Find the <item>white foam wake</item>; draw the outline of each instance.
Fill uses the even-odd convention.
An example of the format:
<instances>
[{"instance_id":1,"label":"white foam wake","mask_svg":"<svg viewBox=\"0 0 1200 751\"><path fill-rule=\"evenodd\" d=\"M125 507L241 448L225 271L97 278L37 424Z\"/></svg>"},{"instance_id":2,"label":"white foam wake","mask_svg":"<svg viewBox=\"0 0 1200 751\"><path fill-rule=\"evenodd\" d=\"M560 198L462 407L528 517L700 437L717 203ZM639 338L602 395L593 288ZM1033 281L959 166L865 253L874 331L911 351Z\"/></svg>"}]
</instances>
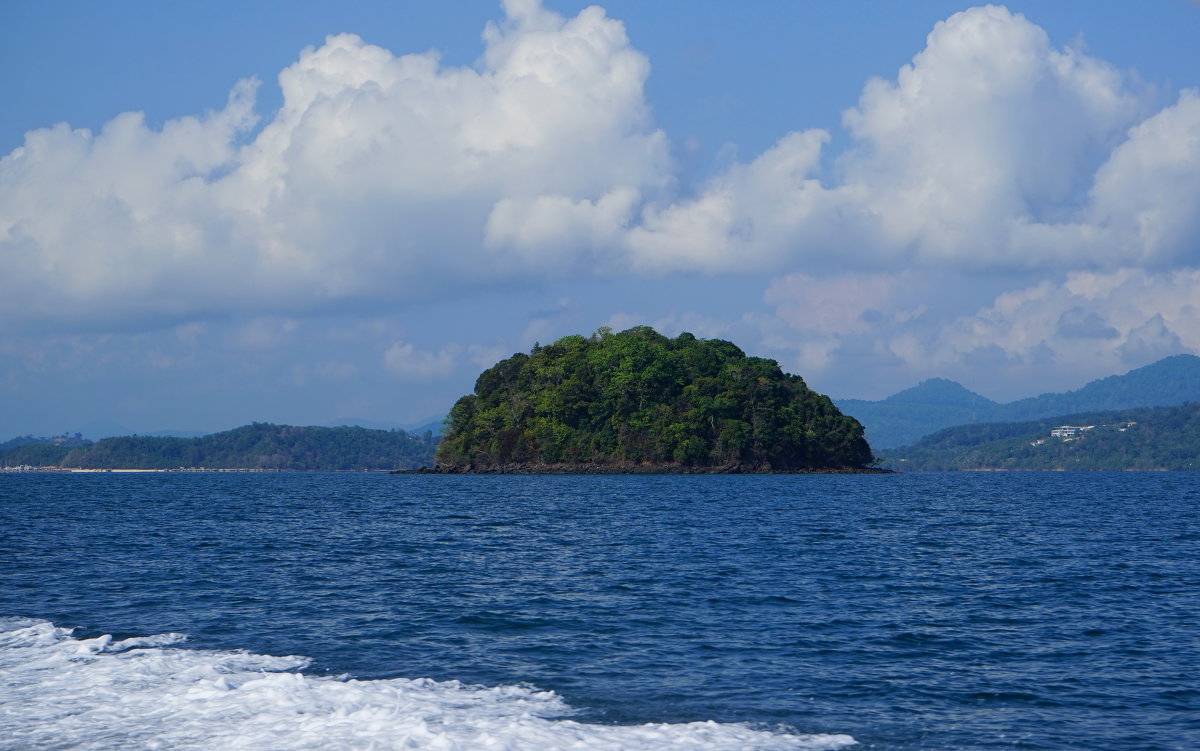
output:
<instances>
[{"instance_id":1,"label":"white foam wake","mask_svg":"<svg viewBox=\"0 0 1200 751\"><path fill-rule=\"evenodd\" d=\"M440 751L650 750L659 751L784 751L843 748L856 742L848 735L798 735L764 732L741 725L707 722L629 726L592 725L564 718L572 711L555 693L514 686L488 688L424 679L350 680L301 674L308 659L171 647L187 637L170 634L114 641L109 635L83 641L48 622L29 619L0 619L0 740L0 748L25 749L303 749L429 749Z\"/></svg>"}]
</instances>

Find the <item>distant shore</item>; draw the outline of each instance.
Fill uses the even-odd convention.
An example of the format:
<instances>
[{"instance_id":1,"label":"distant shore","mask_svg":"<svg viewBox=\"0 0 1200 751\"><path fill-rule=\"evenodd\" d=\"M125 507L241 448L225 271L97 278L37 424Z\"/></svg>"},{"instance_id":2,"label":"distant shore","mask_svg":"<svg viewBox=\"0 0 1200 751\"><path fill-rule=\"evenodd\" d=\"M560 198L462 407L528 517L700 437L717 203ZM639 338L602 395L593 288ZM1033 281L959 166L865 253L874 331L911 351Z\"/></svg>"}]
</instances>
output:
<instances>
[{"instance_id":1,"label":"distant shore","mask_svg":"<svg viewBox=\"0 0 1200 751\"><path fill-rule=\"evenodd\" d=\"M95 474L99 473L122 474L168 473L270 473L326 471L351 472L370 472L394 474L516 474L527 475L550 474L642 474L646 475L751 474L895 474L894 470L875 468L838 467L792 470L776 470L768 467L733 464L705 467L689 467L680 465L621 463L617 464L575 463L543 464L511 463L502 465L438 465L407 469L334 470L307 470L264 468L79 468L44 466L0 467L0 473L22 474L39 473L64 474Z\"/></svg>"},{"instance_id":2,"label":"distant shore","mask_svg":"<svg viewBox=\"0 0 1200 751\"><path fill-rule=\"evenodd\" d=\"M268 468L206 468L200 467L178 468L73 468L49 467L0 467L0 473L85 473L89 474L100 473L270 473L293 472L352 472L356 473L369 472L385 473L395 471L384 468L353 470L315 470Z\"/></svg>"}]
</instances>

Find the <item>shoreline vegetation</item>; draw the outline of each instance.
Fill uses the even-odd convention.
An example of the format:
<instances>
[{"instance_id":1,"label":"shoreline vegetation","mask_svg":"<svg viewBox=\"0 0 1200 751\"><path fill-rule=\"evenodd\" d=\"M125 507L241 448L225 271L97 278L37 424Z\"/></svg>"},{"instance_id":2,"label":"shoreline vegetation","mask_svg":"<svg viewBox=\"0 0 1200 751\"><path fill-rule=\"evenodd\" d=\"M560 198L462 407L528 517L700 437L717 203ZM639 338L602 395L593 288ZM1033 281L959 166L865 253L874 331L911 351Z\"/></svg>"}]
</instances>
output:
<instances>
[{"instance_id":1,"label":"shoreline vegetation","mask_svg":"<svg viewBox=\"0 0 1200 751\"><path fill-rule=\"evenodd\" d=\"M1068 415L1047 419L1013 423L991 423L959 426L939 431L912 445L881 452L883 466L906 471L1200 471L1200 402L1171 407L1158 407Z\"/></svg>"},{"instance_id":2,"label":"shoreline vegetation","mask_svg":"<svg viewBox=\"0 0 1200 751\"><path fill-rule=\"evenodd\" d=\"M512 356L481 373L472 393L459 399L450 412L433 467L416 471L441 474L688 474L873 472L874 458L858 421L841 413L828 397L812 391L799 376L784 373L774 360L750 357L730 341L699 339L688 332L671 339L644 325L618 333L602 327L589 337L575 334Z\"/></svg>"},{"instance_id":3,"label":"shoreline vegetation","mask_svg":"<svg viewBox=\"0 0 1200 751\"><path fill-rule=\"evenodd\" d=\"M164 469L160 468L93 468L46 466L6 466L0 467L0 473L114 474L182 473L271 473L294 472L315 472L394 473L403 472L407 470L370 469L352 470L328 470L280 469L240 467L232 468L184 467Z\"/></svg>"},{"instance_id":4,"label":"shoreline vegetation","mask_svg":"<svg viewBox=\"0 0 1200 751\"><path fill-rule=\"evenodd\" d=\"M234 429L197 438L131 436L101 439L95 442L74 438L41 441L27 437L0 444L0 467L96 471L383 471L416 467L431 464L436 441L429 431L418 437L401 430L375 430L357 427L306 427L256 423Z\"/></svg>"},{"instance_id":5,"label":"shoreline vegetation","mask_svg":"<svg viewBox=\"0 0 1200 751\"><path fill-rule=\"evenodd\" d=\"M551 464L511 463L497 466L451 465L436 464L432 466L403 470L392 470L389 474L519 474L604 475L617 474L638 475L661 474L691 475L776 474L894 474L895 470L879 467L837 467L779 470L768 467L733 464L720 466L692 467L675 464L591 463L561 463Z\"/></svg>"}]
</instances>

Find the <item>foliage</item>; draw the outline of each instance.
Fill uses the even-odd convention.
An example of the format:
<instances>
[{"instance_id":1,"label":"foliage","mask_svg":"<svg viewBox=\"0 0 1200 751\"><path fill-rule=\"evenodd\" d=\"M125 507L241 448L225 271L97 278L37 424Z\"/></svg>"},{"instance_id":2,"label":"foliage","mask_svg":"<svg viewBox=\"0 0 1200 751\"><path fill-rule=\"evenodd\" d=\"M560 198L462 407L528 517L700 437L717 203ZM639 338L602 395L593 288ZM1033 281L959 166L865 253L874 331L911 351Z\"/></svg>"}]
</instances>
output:
<instances>
[{"instance_id":1,"label":"foliage","mask_svg":"<svg viewBox=\"0 0 1200 751\"><path fill-rule=\"evenodd\" d=\"M36 437L32 435L19 436L0 443L0 453L19 447L38 444L51 444L60 446L71 447L90 445L90 441L77 432L73 434L65 433L61 436L49 437Z\"/></svg>"},{"instance_id":2,"label":"foliage","mask_svg":"<svg viewBox=\"0 0 1200 751\"><path fill-rule=\"evenodd\" d=\"M646 326L618 333L602 328L591 337L567 336L546 347L535 346L530 354L518 353L480 374L473 394L462 397L452 408L438 453L439 463L456 466L494 467L511 463L551 464L667 464L688 467L740 466L779 471L837 467L861 467L873 461L859 422L840 413L828 398L811 391L800 377L783 373L775 361L747 356L729 341L700 339L685 333L672 340Z\"/></svg>"},{"instance_id":3,"label":"foliage","mask_svg":"<svg viewBox=\"0 0 1200 751\"><path fill-rule=\"evenodd\" d=\"M58 466L71 449L67 447L48 442L22 443L10 448L0 451L0 467L29 466L37 467L50 466Z\"/></svg>"},{"instance_id":4,"label":"foliage","mask_svg":"<svg viewBox=\"0 0 1200 751\"><path fill-rule=\"evenodd\" d=\"M0 464L94 468L172 469L181 467L310 470L351 470L416 468L431 463L434 447L432 440L415 439L403 431L372 430L358 427L300 427L256 423L236 429L197 438L134 436L104 439L92 444L71 449L50 445L23 447L0 454ZM20 461L20 451L44 449L43 461Z\"/></svg>"},{"instance_id":5,"label":"foliage","mask_svg":"<svg viewBox=\"0 0 1200 751\"><path fill-rule=\"evenodd\" d=\"M80 433L69 434L65 433L61 436L47 437L35 437L31 435L19 436L0 443L0 467L11 466L56 466L71 448L90 445L92 442L82 437Z\"/></svg>"},{"instance_id":6,"label":"foliage","mask_svg":"<svg viewBox=\"0 0 1200 751\"><path fill-rule=\"evenodd\" d=\"M1148 408L1064 416L1020 423L997 423L963 426L942 430L910 446L884 452L885 466L908 471L933 471L977 469L1048 470L1200 470L1200 402L1174 407ZM1050 430L1063 425L1092 426L1067 440L1050 436Z\"/></svg>"}]
</instances>

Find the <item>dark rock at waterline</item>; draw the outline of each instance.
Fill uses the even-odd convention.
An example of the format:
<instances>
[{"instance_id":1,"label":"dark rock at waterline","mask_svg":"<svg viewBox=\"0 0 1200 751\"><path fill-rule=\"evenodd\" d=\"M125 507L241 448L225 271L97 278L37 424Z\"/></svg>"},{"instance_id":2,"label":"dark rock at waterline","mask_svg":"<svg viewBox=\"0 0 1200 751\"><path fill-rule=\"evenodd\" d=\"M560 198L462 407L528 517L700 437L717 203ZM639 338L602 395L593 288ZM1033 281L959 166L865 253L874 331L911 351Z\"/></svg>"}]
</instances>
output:
<instances>
[{"instance_id":1,"label":"dark rock at waterline","mask_svg":"<svg viewBox=\"0 0 1200 751\"><path fill-rule=\"evenodd\" d=\"M678 464L662 463L657 464L624 462L606 463L556 463L552 464L521 462L500 464L458 464L444 463L408 470L396 470L390 474L889 474L891 470L869 467L832 467L809 469L794 469L776 470L766 464L752 464L733 463L717 466L686 466Z\"/></svg>"}]
</instances>

